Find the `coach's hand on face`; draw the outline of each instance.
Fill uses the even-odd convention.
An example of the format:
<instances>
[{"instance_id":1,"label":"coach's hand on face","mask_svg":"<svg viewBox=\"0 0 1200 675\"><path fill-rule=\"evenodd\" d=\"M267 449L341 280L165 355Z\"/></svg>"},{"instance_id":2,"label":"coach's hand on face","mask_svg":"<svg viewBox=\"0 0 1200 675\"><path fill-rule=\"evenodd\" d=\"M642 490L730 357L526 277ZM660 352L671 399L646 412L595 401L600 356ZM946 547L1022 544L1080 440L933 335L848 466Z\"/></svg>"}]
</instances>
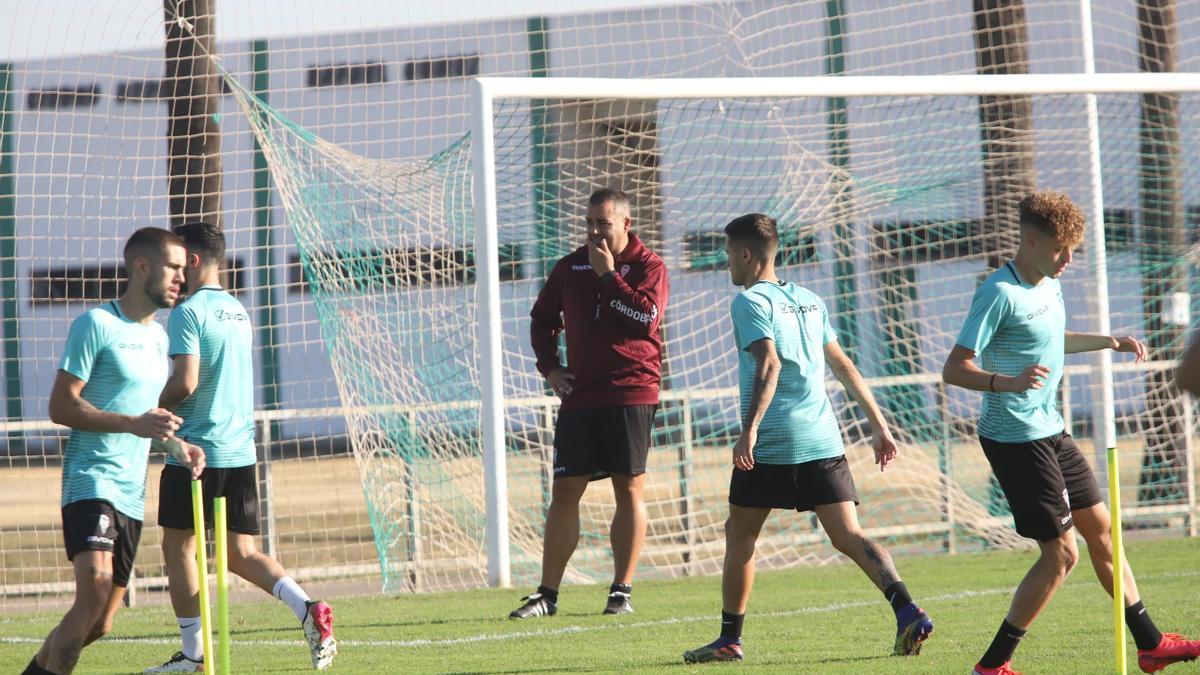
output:
<instances>
[{"instance_id":1,"label":"coach's hand on face","mask_svg":"<svg viewBox=\"0 0 1200 675\"><path fill-rule=\"evenodd\" d=\"M996 390L1018 393L1031 389L1041 389L1044 385L1044 380L1052 372L1045 366L1036 364L1027 367L1017 376L1009 378L1002 376L996 379Z\"/></svg>"},{"instance_id":2,"label":"coach's hand on face","mask_svg":"<svg viewBox=\"0 0 1200 675\"><path fill-rule=\"evenodd\" d=\"M154 408L135 418L129 428L129 432L139 437L165 441L172 437L180 427L182 419L170 411L162 408Z\"/></svg>"},{"instance_id":3,"label":"coach's hand on face","mask_svg":"<svg viewBox=\"0 0 1200 675\"><path fill-rule=\"evenodd\" d=\"M589 262L597 276L601 276L606 273L615 271L615 263L613 255L608 246L607 240L603 238L589 238L587 242Z\"/></svg>"},{"instance_id":4,"label":"coach's hand on face","mask_svg":"<svg viewBox=\"0 0 1200 675\"><path fill-rule=\"evenodd\" d=\"M565 399L573 392L573 386L574 374L569 371L565 368L558 368L551 371L546 377L551 388L560 399Z\"/></svg>"},{"instance_id":5,"label":"coach's hand on face","mask_svg":"<svg viewBox=\"0 0 1200 675\"><path fill-rule=\"evenodd\" d=\"M753 428L744 429L733 449L733 464L736 469L746 471L754 469L753 449L756 444L757 434L757 430Z\"/></svg>"}]
</instances>

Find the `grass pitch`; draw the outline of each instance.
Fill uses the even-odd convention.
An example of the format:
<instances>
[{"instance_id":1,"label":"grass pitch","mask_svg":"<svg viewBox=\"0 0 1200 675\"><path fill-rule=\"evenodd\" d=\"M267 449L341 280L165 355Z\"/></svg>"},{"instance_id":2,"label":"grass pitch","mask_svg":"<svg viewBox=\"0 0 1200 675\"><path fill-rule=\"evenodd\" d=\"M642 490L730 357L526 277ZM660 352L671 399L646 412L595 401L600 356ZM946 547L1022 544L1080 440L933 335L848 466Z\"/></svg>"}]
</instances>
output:
<instances>
[{"instance_id":1,"label":"grass pitch","mask_svg":"<svg viewBox=\"0 0 1200 675\"><path fill-rule=\"evenodd\" d=\"M601 617L606 591L603 586L567 586L562 590L558 616L517 622L504 618L529 588L393 597L325 598L334 605L340 653L330 673L411 673L730 672L730 667L780 673L968 673L1005 615L1012 589L1035 558L1033 551L899 558L898 566L911 591L936 622L936 631L919 658L890 657L895 626L890 608L862 574L850 564L759 573L745 627L745 663L684 666L681 652L711 641L719 633L720 578L638 582L634 592L635 615ZM1112 673L1111 602L1095 580L1086 553L1081 550L1081 562L1023 642L1014 665L1031 673ZM1127 549L1145 600L1160 629L1200 634L1199 542L1184 540L1130 542ZM233 672L268 673L308 670L310 662L300 629L283 604L269 600L232 605ZM134 673L168 658L178 647L178 636L168 606L123 609L111 636L85 650L76 673ZM20 672L59 617L58 613L13 614L0 618L0 672ZM1200 662L1174 666L1166 672L1200 673ZM1135 647L1129 639L1130 672L1137 672Z\"/></svg>"}]
</instances>

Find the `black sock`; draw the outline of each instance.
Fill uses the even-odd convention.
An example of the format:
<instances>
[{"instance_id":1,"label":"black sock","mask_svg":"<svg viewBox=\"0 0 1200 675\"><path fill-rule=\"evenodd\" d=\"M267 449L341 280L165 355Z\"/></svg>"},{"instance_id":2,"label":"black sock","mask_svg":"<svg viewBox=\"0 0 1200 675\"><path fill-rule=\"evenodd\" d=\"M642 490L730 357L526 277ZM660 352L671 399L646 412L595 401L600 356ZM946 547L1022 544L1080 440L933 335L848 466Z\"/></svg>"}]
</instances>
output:
<instances>
[{"instance_id":1,"label":"black sock","mask_svg":"<svg viewBox=\"0 0 1200 675\"><path fill-rule=\"evenodd\" d=\"M34 656L22 673L22 675L55 675L53 672L41 667L36 664L36 655Z\"/></svg>"},{"instance_id":2,"label":"black sock","mask_svg":"<svg viewBox=\"0 0 1200 675\"><path fill-rule=\"evenodd\" d=\"M544 597L553 604L557 604L558 596L558 590L539 585L536 592Z\"/></svg>"},{"instance_id":3,"label":"black sock","mask_svg":"<svg viewBox=\"0 0 1200 675\"><path fill-rule=\"evenodd\" d=\"M623 593L628 596L631 596L632 588L631 584L619 584L615 583L610 585L610 594L618 592Z\"/></svg>"},{"instance_id":4,"label":"black sock","mask_svg":"<svg viewBox=\"0 0 1200 675\"><path fill-rule=\"evenodd\" d=\"M1157 628L1141 601L1125 608L1125 621L1134 639L1138 649L1147 650L1156 648L1162 640L1162 634Z\"/></svg>"},{"instance_id":5,"label":"black sock","mask_svg":"<svg viewBox=\"0 0 1200 675\"><path fill-rule=\"evenodd\" d=\"M907 590L905 585L902 581L898 581L891 584L883 590L883 594L890 604L894 612L898 615L901 609L912 603L912 599Z\"/></svg>"},{"instance_id":6,"label":"black sock","mask_svg":"<svg viewBox=\"0 0 1200 675\"><path fill-rule=\"evenodd\" d=\"M721 637L734 641L741 642L743 624L745 615L734 614L722 611L721 616Z\"/></svg>"},{"instance_id":7,"label":"black sock","mask_svg":"<svg viewBox=\"0 0 1200 675\"><path fill-rule=\"evenodd\" d=\"M986 668L995 668L1011 660L1013 654L1019 642L1026 634L1025 630L1018 629L1005 620L1001 626L988 649L980 660L980 665Z\"/></svg>"}]
</instances>

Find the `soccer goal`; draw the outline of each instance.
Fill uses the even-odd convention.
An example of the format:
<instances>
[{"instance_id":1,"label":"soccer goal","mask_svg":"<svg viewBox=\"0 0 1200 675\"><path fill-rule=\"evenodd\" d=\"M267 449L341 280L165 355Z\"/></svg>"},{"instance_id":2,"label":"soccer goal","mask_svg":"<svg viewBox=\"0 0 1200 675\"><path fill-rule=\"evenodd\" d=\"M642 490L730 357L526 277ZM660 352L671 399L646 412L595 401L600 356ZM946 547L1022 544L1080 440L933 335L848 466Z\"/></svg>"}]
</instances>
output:
<instances>
[{"instance_id":1,"label":"soccer goal","mask_svg":"<svg viewBox=\"0 0 1200 675\"><path fill-rule=\"evenodd\" d=\"M719 570L731 446L739 427L734 353L727 307L735 291L724 268L721 227L736 215L759 210L777 217L782 230L779 275L814 289L827 300L842 344L867 376L903 442L902 461L882 475L874 469L864 420L835 383L830 386L863 498L861 513L874 533L898 546L960 548L1020 546L973 437L978 396L944 388L938 375L978 282L1016 249L1018 200L1035 186L1064 190L1085 208L1089 222L1086 245L1063 281L1071 331L1141 335L1161 345L1161 334L1187 324L1189 261L1145 224L1135 242L1131 217L1104 204L1130 202L1178 211L1167 163L1193 145L1184 129L1195 126L1200 75L1087 75L789 78L663 80L484 78L475 81L473 130L475 245L479 265L475 300L490 583L507 584L511 569L527 570L538 561L549 425L555 404L533 366L524 319L550 264L583 242L582 218L589 192L608 185L632 194L634 230L669 263L672 295L664 316L663 394L649 475L650 532L642 563L667 574L709 573ZM1160 500L1147 511L1191 517L1194 507L1192 410L1175 400L1163 376L1173 363L1160 359L1137 365L1105 352L1071 360L1061 397L1075 435L1090 438L1096 468L1103 474L1106 448L1118 446L1118 428L1129 455L1142 443L1164 450L1163 485L1174 485L1174 499ZM759 545L767 564L790 564L806 555L821 557L820 536L806 519L779 519ZM603 570L605 542L596 536L573 559L580 568ZM584 530L602 536L607 515L602 500L586 500ZM1156 91L1175 116L1138 114L1140 95ZM1137 180L1151 164L1161 169L1151 186Z\"/></svg>"}]
</instances>

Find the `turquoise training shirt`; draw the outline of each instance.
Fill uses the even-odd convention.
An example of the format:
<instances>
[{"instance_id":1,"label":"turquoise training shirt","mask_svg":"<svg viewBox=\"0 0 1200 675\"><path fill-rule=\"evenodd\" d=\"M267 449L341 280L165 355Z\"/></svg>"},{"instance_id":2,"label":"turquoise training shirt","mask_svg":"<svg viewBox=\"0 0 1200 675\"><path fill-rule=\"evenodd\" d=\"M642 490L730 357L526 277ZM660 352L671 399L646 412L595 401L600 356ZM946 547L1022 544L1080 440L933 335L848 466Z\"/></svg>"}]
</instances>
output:
<instances>
[{"instance_id":1,"label":"turquoise training shirt","mask_svg":"<svg viewBox=\"0 0 1200 675\"><path fill-rule=\"evenodd\" d=\"M81 397L101 411L137 416L157 407L159 395L168 378L167 335L159 323L142 324L126 317L115 300L78 316L72 324L59 369L86 382ZM147 468L150 440L130 434L71 430L63 462L61 505L84 500L104 500L130 519L143 520Z\"/></svg>"},{"instance_id":2,"label":"turquoise training shirt","mask_svg":"<svg viewBox=\"0 0 1200 675\"><path fill-rule=\"evenodd\" d=\"M813 292L790 282L762 281L736 295L730 307L738 356L741 414L744 423L752 394L757 361L748 349L753 343L764 338L773 340L782 366L774 396L762 418L753 454L755 462L786 465L839 457L845 453L842 437L825 388L824 345L838 339L830 324L825 303Z\"/></svg>"},{"instance_id":3,"label":"turquoise training shirt","mask_svg":"<svg viewBox=\"0 0 1200 675\"><path fill-rule=\"evenodd\" d=\"M983 406L977 429L979 436L995 441L1017 443L1046 438L1064 431L1065 424L1056 404L1056 396L1063 372L1065 344L1065 310L1059 280L1048 277L1034 287L1021 280L1014 263L1010 261L991 275L976 291L966 320L956 340L958 344L982 356L981 369L1010 376L1018 376L1027 366L1040 364L1050 370L1041 389L1030 389L1020 393L984 391Z\"/></svg>"},{"instance_id":4,"label":"turquoise training shirt","mask_svg":"<svg viewBox=\"0 0 1200 675\"><path fill-rule=\"evenodd\" d=\"M218 468L234 468L256 464L254 437L253 402L252 329L247 310L234 296L218 286L204 286L192 293L171 312L168 322L169 356L188 355L200 358L197 389L174 409L184 421L176 435L205 449L207 466ZM167 463L180 465L174 458L168 456Z\"/></svg>"}]
</instances>

